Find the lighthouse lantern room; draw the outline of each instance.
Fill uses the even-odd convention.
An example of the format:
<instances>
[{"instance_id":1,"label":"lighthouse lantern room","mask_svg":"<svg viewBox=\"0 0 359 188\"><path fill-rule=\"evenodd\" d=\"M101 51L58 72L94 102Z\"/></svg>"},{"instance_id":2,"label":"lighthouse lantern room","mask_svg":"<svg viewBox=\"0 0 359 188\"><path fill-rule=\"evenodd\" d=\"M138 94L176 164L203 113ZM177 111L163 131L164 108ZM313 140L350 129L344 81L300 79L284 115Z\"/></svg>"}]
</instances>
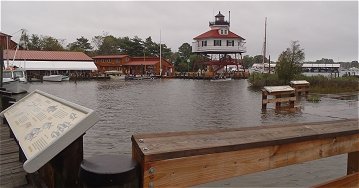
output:
<instances>
[{"instance_id":1,"label":"lighthouse lantern room","mask_svg":"<svg viewBox=\"0 0 359 188\"><path fill-rule=\"evenodd\" d=\"M204 62L202 64L209 66L208 70L212 70L215 74L219 71L226 71L227 65L234 65L237 67L237 71L240 70L241 64L242 54L246 52L245 43L245 39L238 35L234 33L230 30L230 21L225 21L225 16L219 12L215 17L214 21L209 23L210 30L193 38L195 40L192 44L192 52L210 57L210 61ZM229 13L229 19L230 17L230 11Z\"/></svg>"}]
</instances>

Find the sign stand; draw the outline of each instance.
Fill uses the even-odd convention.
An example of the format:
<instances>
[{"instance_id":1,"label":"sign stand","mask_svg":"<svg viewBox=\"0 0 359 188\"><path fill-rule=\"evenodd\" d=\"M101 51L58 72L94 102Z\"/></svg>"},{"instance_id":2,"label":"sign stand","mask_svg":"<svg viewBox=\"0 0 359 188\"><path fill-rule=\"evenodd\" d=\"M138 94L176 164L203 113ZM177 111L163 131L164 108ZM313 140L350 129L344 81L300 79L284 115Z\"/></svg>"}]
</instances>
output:
<instances>
[{"instance_id":1,"label":"sign stand","mask_svg":"<svg viewBox=\"0 0 359 188\"><path fill-rule=\"evenodd\" d=\"M26 160L23 166L25 171L29 173L33 173L39 171L40 176L48 176L43 178L48 187L71 187L78 186L78 172L83 156L83 136L87 130L93 126L99 119L93 110L84 107L57 97L38 90L36 90L20 100L16 103L0 113L1 117L5 117L21 148L26 158Z\"/></svg>"}]
</instances>

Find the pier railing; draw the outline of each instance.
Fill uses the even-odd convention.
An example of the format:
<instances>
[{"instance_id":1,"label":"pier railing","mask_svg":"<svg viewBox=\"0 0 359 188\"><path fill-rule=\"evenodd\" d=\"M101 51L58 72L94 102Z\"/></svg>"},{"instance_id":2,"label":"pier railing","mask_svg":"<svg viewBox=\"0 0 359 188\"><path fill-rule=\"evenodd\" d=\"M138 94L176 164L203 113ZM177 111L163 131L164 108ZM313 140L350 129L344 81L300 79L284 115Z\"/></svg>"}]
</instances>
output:
<instances>
[{"instance_id":1,"label":"pier railing","mask_svg":"<svg viewBox=\"0 0 359 188\"><path fill-rule=\"evenodd\" d=\"M349 181L353 184L358 184L359 154L359 136L358 119L353 119L349 120L345 120L315 123L309 123L266 126L247 128L206 131L180 132L146 134L132 135L133 158L137 160L141 167L140 183L142 187L186 187L267 170L319 159L336 155L348 153L347 174L357 174L346 177L334 182L342 182Z\"/></svg>"}]
</instances>

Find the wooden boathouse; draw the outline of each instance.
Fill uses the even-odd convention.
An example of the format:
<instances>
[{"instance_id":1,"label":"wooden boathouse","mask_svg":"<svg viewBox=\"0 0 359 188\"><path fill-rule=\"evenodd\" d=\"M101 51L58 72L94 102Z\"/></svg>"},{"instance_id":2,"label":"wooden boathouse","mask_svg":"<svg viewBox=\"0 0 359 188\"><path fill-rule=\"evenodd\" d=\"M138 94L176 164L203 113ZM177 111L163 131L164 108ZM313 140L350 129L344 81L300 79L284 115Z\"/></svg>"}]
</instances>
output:
<instances>
[{"instance_id":1,"label":"wooden boathouse","mask_svg":"<svg viewBox=\"0 0 359 188\"><path fill-rule=\"evenodd\" d=\"M40 79L41 80L44 75L58 74L67 75L71 77L77 76L78 77L90 77L91 73L98 70L92 58L88 56L82 52L58 51L42 51L20 50L4 50L3 54L6 67L13 67L20 68L26 71L27 75L29 81L36 79Z\"/></svg>"},{"instance_id":2,"label":"wooden boathouse","mask_svg":"<svg viewBox=\"0 0 359 188\"><path fill-rule=\"evenodd\" d=\"M160 63L160 57L131 57L127 55L102 55L100 56L96 56L92 57L94 60L100 74L106 71L118 71L122 73L128 75L160 75L160 65L162 66L162 75L171 76L173 73L173 65L166 59L162 58Z\"/></svg>"}]
</instances>

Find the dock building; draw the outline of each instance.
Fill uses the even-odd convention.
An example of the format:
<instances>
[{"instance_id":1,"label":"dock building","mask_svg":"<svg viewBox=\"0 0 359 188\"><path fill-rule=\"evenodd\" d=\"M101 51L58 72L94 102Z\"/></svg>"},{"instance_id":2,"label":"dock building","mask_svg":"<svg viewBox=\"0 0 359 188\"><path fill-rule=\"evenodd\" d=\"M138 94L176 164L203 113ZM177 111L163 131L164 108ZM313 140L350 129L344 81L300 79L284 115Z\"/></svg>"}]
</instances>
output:
<instances>
[{"instance_id":1,"label":"dock building","mask_svg":"<svg viewBox=\"0 0 359 188\"><path fill-rule=\"evenodd\" d=\"M58 51L46 51L14 50L3 50L4 57L5 67L9 68L13 67L20 68L26 71L29 80L36 79L41 79L45 75L58 74L67 75L71 77L75 75L78 77L90 77L91 73L97 70L97 68L92 58L88 56L82 52Z\"/></svg>"},{"instance_id":2,"label":"dock building","mask_svg":"<svg viewBox=\"0 0 359 188\"><path fill-rule=\"evenodd\" d=\"M160 64L162 67L162 74L167 76L172 75L173 71L173 66L170 62L163 58L162 58L160 63L160 57L130 57L127 55L105 55L103 56L94 56L93 58L100 74L109 71L119 71L124 74L139 75L160 75Z\"/></svg>"}]
</instances>

